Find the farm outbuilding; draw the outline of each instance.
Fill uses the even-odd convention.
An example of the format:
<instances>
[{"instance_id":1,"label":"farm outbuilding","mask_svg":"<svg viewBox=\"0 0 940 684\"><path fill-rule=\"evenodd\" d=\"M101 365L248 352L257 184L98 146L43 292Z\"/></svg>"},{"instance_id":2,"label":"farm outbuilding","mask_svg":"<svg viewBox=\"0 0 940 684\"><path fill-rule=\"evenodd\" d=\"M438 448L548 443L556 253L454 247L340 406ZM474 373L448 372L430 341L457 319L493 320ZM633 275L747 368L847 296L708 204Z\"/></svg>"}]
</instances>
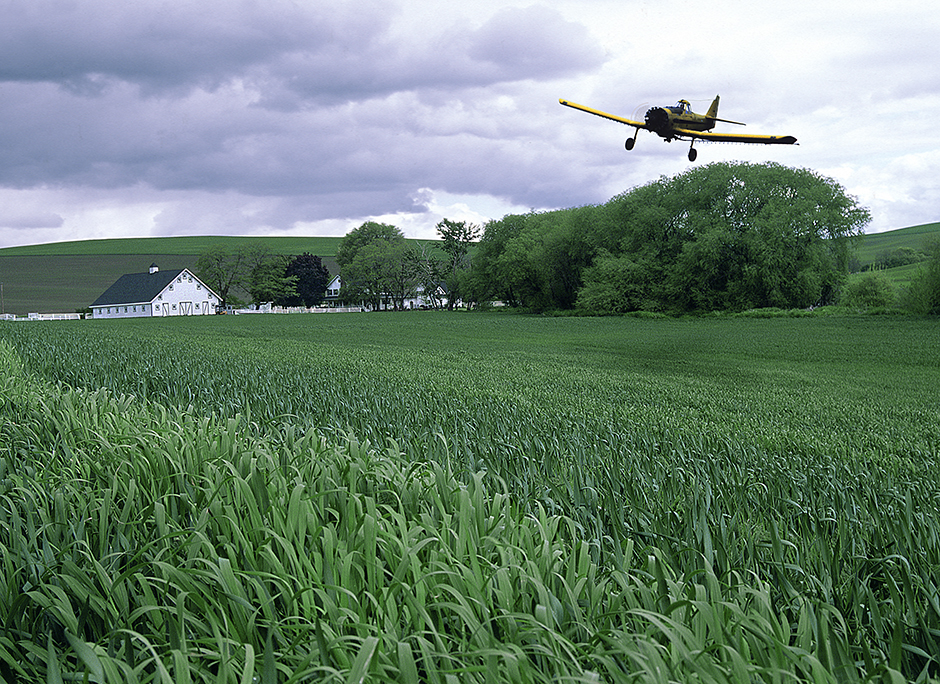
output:
<instances>
[{"instance_id":1,"label":"farm outbuilding","mask_svg":"<svg viewBox=\"0 0 940 684\"><path fill-rule=\"evenodd\" d=\"M221 299L191 272L186 268L162 271L153 263L148 272L123 275L91 305L94 318L158 317L214 314Z\"/></svg>"}]
</instances>

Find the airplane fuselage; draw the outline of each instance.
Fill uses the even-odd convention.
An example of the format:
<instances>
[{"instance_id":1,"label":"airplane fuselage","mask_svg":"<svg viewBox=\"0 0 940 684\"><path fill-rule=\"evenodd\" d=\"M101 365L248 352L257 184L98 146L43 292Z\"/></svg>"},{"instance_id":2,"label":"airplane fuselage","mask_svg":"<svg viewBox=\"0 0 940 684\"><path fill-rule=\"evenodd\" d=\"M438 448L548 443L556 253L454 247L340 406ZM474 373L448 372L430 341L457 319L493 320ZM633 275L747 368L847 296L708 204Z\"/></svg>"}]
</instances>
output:
<instances>
[{"instance_id":1,"label":"airplane fuselage","mask_svg":"<svg viewBox=\"0 0 940 684\"><path fill-rule=\"evenodd\" d=\"M717 96L708 113L704 115L693 112L688 101L680 100L675 106L663 107L654 107L648 110L645 116L646 128L668 141L678 137L676 130L703 132L712 130L720 119L716 118L718 102Z\"/></svg>"},{"instance_id":2,"label":"airplane fuselage","mask_svg":"<svg viewBox=\"0 0 940 684\"><path fill-rule=\"evenodd\" d=\"M634 127L637 132L642 129L648 130L669 142L680 139L691 141L688 155L689 161L695 161L697 154L693 144L698 140L713 142L746 143L751 144L779 144L792 145L798 143L794 136L757 135L743 134L715 133L711 132L717 122L745 125L740 122L718 118L719 97L717 95L705 115L701 115L691 111L690 103L686 100L680 100L675 106L653 107L646 111L644 121L637 121L560 99L559 103L597 116ZM625 141L625 150L632 150L636 142L636 133Z\"/></svg>"}]
</instances>

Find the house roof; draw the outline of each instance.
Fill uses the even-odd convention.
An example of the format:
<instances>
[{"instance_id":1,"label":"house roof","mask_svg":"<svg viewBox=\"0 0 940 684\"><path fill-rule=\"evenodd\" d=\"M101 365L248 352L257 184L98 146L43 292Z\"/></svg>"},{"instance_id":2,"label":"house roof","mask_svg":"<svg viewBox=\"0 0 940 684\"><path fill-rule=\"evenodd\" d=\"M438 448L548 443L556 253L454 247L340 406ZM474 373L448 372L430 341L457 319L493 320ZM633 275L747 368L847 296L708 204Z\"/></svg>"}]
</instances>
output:
<instances>
[{"instance_id":1,"label":"house roof","mask_svg":"<svg viewBox=\"0 0 940 684\"><path fill-rule=\"evenodd\" d=\"M128 304L136 304L150 302L154 299L181 273L187 269L173 269L173 270L126 274L122 276L91 304L91 307Z\"/></svg>"}]
</instances>

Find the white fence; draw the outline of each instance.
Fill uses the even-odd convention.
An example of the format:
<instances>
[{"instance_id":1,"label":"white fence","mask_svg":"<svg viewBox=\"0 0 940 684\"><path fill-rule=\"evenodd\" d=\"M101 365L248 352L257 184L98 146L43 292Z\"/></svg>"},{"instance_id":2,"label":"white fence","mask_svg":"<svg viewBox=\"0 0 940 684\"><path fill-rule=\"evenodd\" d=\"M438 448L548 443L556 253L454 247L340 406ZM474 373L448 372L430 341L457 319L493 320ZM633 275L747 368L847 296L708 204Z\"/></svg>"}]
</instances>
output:
<instances>
[{"instance_id":1,"label":"white fence","mask_svg":"<svg viewBox=\"0 0 940 684\"><path fill-rule=\"evenodd\" d=\"M4 314L0 315L0 320L15 321L37 321L60 320L81 320L85 315L78 313L29 313L27 317L18 317L13 314Z\"/></svg>"},{"instance_id":2,"label":"white fence","mask_svg":"<svg viewBox=\"0 0 940 684\"><path fill-rule=\"evenodd\" d=\"M238 309L233 312L238 315L243 314L262 314L266 313L281 314L314 313L341 313L362 312L366 310L362 307L334 307L330 308L312 307L287 307L267 306L263 305L256 309Z\"/></svg>"}]
</instances>

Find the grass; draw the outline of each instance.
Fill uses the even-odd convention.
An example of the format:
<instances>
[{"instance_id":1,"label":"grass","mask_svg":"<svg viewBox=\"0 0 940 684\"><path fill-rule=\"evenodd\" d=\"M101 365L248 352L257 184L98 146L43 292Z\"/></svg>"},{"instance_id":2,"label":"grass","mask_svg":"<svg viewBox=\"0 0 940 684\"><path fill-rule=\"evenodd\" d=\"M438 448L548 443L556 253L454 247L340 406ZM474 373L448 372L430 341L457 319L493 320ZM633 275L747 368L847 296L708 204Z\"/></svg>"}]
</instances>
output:
<instances>
[{"instance_id":1,"label":"grass","mask_svg":"<svg viewBox=\"0 0 940 684\"><path fill-rule=\"evenodd\" d=\"M307 251L324 257L333 257L341 239L337 237L287 237L215 236L180 236L174 237L140 238L119 238L62 242L13 247L0 249L0 256L111 256L130 255L147 257L152 254L178 255L197 257L209 248L220 243L235 248L244 244L262 243L278 254L296 255Z\"/></svg>"},{"instance_id":2,"label":"grass","mask_svg":"<svg viewBox=\"0 0 940 684\"><path fill-rule=\"evenodd\" d=\"M940 488L936 462L940 445L940 326L932 319L841 317L645 320L406 313L7 325L0 328L0 446L0 675L9 681L366 681L856 681L937 678L940 647Z\"/></svg>"},{"instance_id":3,"label":"grass","mask_svg":"<svg viewBox=\"0 0 940 684\"><path fill-rule=\"evenodd\" d=\"M879 233L865 235L856 248L856 253L862 265L866 265L874 262L880 254L890 252L905 247L923 251L929 242L940 237L940 222L915 226Z\"/></svg>"}]
</instances>

